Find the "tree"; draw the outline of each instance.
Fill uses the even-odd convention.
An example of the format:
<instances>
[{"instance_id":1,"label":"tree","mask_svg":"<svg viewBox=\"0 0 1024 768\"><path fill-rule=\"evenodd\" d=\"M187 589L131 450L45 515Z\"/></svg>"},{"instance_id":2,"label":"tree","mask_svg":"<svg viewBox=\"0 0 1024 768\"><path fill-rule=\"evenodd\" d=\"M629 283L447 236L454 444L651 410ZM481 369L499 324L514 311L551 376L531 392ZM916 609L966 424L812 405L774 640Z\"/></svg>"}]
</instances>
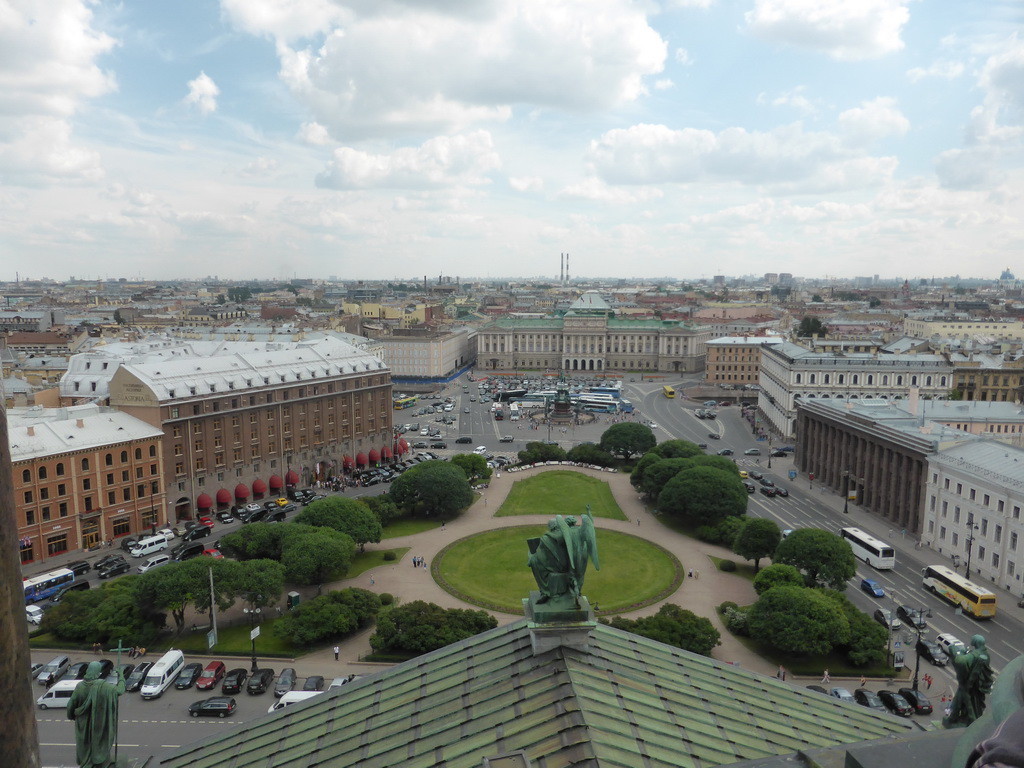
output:
<instances>
[{"instance_id":1,"label":"tree","mask_svg":"<svg viewBox=\"0 0 1024 768\"><path fill-rule=\"evenodd\" d=\"M412 654L421 654L467 638L497 626L497 620L485 611L462 609L444 609L435 604L422 601L414 601L406 604L393 606L379 614L375 633L370 638L371 647L376 651L389 651Z\"/></svg>"},{"instance_id":2,"label":"tree","mask_svg":"<svg viewBox=\"0 0 1024 768\"><path fill-rule=\"evenodd\" d=\"M680 472L667 483L658 498L658 508L663 512L684 520L693 525L715 525L726 517L744 515L748 501L748 495L737 473L706 466L697 466Z\"/></svg>"},{"instance_id":3,"label":"tree","mask_svg":"<svg viewBox=\"0 0 1024 768\"><path fill-rule=\"evenodd\" d=\"M781 532L778 526L774 521L764 518L752 518L747 520L738 534L732 544L732 551L747 560L753 560L755 569L755 577L758 572L760 559L766 557L770 557L775 551L781 540Z\"/></svg>"},{"instance_id":4,"label":"tree","mask_svg":"<svg viewBox=\"0 0 1024 768\"><path fill-rule=\"evenodd\" d=\"M116 324L121 325L125 324L126 322L119 308L114 310L113 318Z\"/></svg>"},{"instance_id":5,"label":"tree","mask_svg":"<svg viewBox=\"0 0 1024 768\"><path fill-rule=\"evenodd\" d=\"M634 488L639 491L642 486L646 472L650 467L663 460L662 456L654 450L651 450L646 453L634 466L630 476L630 481Z\"/></svg>"},{"instance_id":6,"label":"tree","mask_svg":"<svg viewBox=\"0 0 1024 768\"><path fill-rule=\"evenodd\" d=\"M804 586L804 578L800 571L791 565L773 563L762 570L754 577L753 585L756 593L760 595L768 590L777 586Z\"/></svg>"},{"instance_id":7,"label":"tree","mask_svg":"<svg viewBox=\"0 0 1024 768\"><path fill-rule=\"evenodd\" d=\"M801 321L796 332L798 337L809 337L821 335L825 335L827 330L818 318L811 316L805 316Z\"/></svg>"},{"instance_id":8,"label":"tree","mask_svg":"<svg viewBox=\"0 0 1024 768\"><path fill-rule=\"evenodd\" d=\"M463 453L452 456L450 461L453 465L461 468L469 480L478 479L488 479L491 475L491 468L487 466L487 461L484 456L473 453Z\"/></svg>"},{"instance_id":9,"label":"tree","mask_svg":"<svg viewBox=\"0 0 1024 768\"><path fill-rule=\"evenodd\" d=\"M288 581L300 584L320 584L332 577L337 578L343 577L347 573L355 552L355 544L349 536L329 528L321 528L294 525L295 529L284 539L280 559L285 569L285 576Z\"/></svg>"},{"instance_id":10,"label":"tree","mask_svg":"<svg viewBox=\"0 0 1024 768\"><path fill-rule=\"evenodd\" d=\"M748 613L748 625L751 636L767 642L775 648L786 653L797 655L821 655L829 653L835 645L849 642L849 625L845 616L835 603L819 591L805 587L778 586L764 592Z\"/></svg>"},{"instance_id":11,"label":"tree","mask_svg":"<svg viewBox=\"0 0 1024 768\"><path fill-rule=\"evenodd\" d=\"M886 662L886 650L889 637L886 629L858 608L843 593L832 590L822 590L822 593L834 602L846 617L850 628L849 639L845 646L845 650L848 660L855 666L861 667Z\"/></svg>"},{"instance_id":12,"label":"tree","mask_svg":"<svg viewBox=\"0 0 1024 768\"><path fill-rule=\"evenodd\" d=\"M632 422L625 422L611 426L602 434L599 445L605 451L611 454L620 456L624 460L629 460L632 456L642 454L651 449L658 443L650 428L641 424Z\"/></svg>"},{"instance_id":13,"label":"tree","mask_svg":"<svg viewBox=\"0 0 1024 768\"><path fill-rule=\"evenodd\" d=\"M849 544L837 535L825 530L807 528L797 530L781 541L773 558L773 562L792 565L803 572L808 586L816 586L823 584L839 591L845 590L845 583L855 575L855 560Z\"/></svg>"},{"instance_id":14,"label":"tree","mask_svg":"<svg viewBox=\"0 0 1024 768\"><path fill-rule=\"evenodd\" d=\"M259 559L279 560L283 538L289 533L289 527L294 523L281 524L259 523L254 523L244 526L240 529L221 538L219 543L221 551L240 560Z\"/></svg>"},{"instance_id":15,"label":"tree","mask_svg":"<svg viewBox=\"0 0 1024 768\"><path fill-rule=\"evenodd\" d=\"M657 498L667 483L682 471L694 467L692 460L685 458L670 458L661 460L649 465L643 475L643 479L638 489L649 498ZM646 461L648 454L640 461Z\"/></svg>"},{"instance_id":16,"label":"tree","mask_svg":"<svg viewBox=\"0 0 1024 768\"><path fill-rule=\"evenodd\" d=\"M662 442L654 446L645 456L654 454L666 459L675 458L696 458L704 455L704 451L697 444L683 440L676 439Z\"/></svg>"},{"instance_id":17,"label":"tree","mask_svg":"<svg viewBox=\"0 0 1024 768\"><path fill-rule=\"evenodd\" d=\"M539 463L550 461L564 461L567 457L566 451L556 444L551 444L535 441L527 443L524 450L520 451L517 455L520 463L526 464Z\"/></svg>"},{"instance_id":18,"label":"tree","mask_svg":"<svg viewBox=\"0 0 1024 768\"><path fill-rule=\"evenodd\" d=\"M365 496L360 498L359 502L363 504L373 511L382 525L386 527L389 523L401 517L402 513L398 507L390 498L390 494L384 494L373 496Z\"/></svg>"},{"instance_id":19,"label":"tree","mask_svg":"<svg viewBox=\"0 0 1024 768\"><path fill-rule=\"evenodd\" d=\"M604 467L612 467L616 462L615 458L597 445L590 443L586 443L575 446L568 451L567 458L570 461Z\"/></svg>"},{"instance_id":20,"label":"tree","mask_svg":"<svg viewBox=\"0 0 1024 768\"><path fill-rule=\"evenodd\" d=\"M227 300L225 295L222 293L217 295L216 300L217 305L224 305Z\"/></svg>"},{"instance_id":21,"label":"tree","mask_svg":"<svg viewBox=\"0 0 1024 768\"><path fill-rule=\"evenodd\" d=\"M293 523L310 525L318 527L327 527L348 535L359 547L361 551L365 551L365 542L379 543L382 537L382 526L380 521L370 508L356 500L337 496L333 496L313 502L294 518Z\"/></svg>"},{"instance_id":22,"label":"tree","mask_svg":"<svg viewBox=\"0 0 1024 768\"><path fill-rule=\"evenodd\" d=\"M357 588L347 588L313 598L290 611L278 620L274 628L275 633L287 639L293 644L304 647L328 640L340 638L367 625L380 609L380 599L373 593Z\"/></svg>"},{"instance_id":23,"label":"tree","mask_svg":"<svg viewBox=\"0 0 1024 768\"><path fill-rule=\"evenodd\" d=\"M461 468L448 462L438 461L426 461L408 470L393 481L389 494L396 504L413 514L431 517L449 518L468 506L473 501L473 494L465 473Z\"/></svg>"},{"instance_id":24,"label":"tree","mask_svg":"<svg viewBox=\"0 0 1024 768\"><path fill-rule=\"evenodd\" d=\"M712 649L720 643L720 634L714 627L710 620L673 604L664 604L655 615L634 620L618 617L612 620L611 626L689 651L710 657Z\"/></svg>"}]
</instances>

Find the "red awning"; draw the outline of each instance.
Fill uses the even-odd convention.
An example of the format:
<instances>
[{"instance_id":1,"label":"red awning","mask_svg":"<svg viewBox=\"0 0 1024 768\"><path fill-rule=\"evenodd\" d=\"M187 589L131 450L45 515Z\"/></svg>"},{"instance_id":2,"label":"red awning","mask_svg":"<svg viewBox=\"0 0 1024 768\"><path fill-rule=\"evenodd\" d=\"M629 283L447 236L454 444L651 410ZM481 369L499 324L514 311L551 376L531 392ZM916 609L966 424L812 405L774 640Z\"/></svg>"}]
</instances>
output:
<instances>
[{"instance_id":1,"label":"red awning","mask_svg":"<svg viewBox=\"0 0 1024 768\"><path fill-rule=\"evenodd\" d=\"M367 456L361 452L357 454L355 461L357 466L364 466L368 464Z\"/></svg>"},{"instance_id":2,"label":"red awning","mask_svg":"<svg viewBox=\"0 0 1024 768\"><path fill-rule=\"evenodd\" d=\"M285 481L287 485L294 485L298 483L300 479L298 473L290 469L286 474Z\"/></svg>"},{"instance_id":3,"label":"red awning","mask_svg":"<svg viewBox=\"0 0 1024 768\"><path fill-rule=\"evenodd\" d=\"M198 496L196 503L198 509L203 510L207 510L213 507L213 500L208 494L204 493Z\"/></svg>"},{"instance_id":4,"label":"red awning","mask_svg":"<svg viewBox=\"0 0 1024 768\"><path fill-rule=\"evenodd\" d=\"M249 489L245 484L238 484L236 487L234 492L237 499L244 499L248 498L250 494Z\"/></svg>"},{"instance_id":5,"label":"red awning","mask_svg":"<svg viewBox=\"0 0 1024 768\"><path fill-rule=\"evenodd\" d=\"M252 488L254 495L261 495L265 494L267 490L267 486L265 482L260 479L256 479L252 484Z\"/></svg>"},{"instance_id":6,"label":"red awning","mask_svg":"<svg viewBox=\"0 0 1024 768\"><path fill-rule=\"evenodd\" d=\"M386 446L382 450L382 454L385 459L391 459L393 455L392 453L392 449Z\"/></svg>"},{"instance_id":7,"label":"red awning","mask_svg":"<svg viewBox=\"0 0 1024 768\"><path fill-rule=\"evenodd\" d=\"M399 454L403 454L409 451L409 444L404 438L399 440Z\"/></svg>"},{"instance_id":8,"label":"red awning","mask_svg":"<svg viewBox=\"0 0 1024 768\"><path fill-rule=\"evenodd\" d=\"M381 456L380 452L376 449L370 449L368 458L370 463L379 463Z\"/></svg>"},{"instance_id":9,"label":"red awning","mask_svg":"<svg viewBox=\"0 0 1024 768\"><path fill-rule=\"evenodd\" d=\"M273 490L277 490L282 488L284 484L281 478L277 475L272 475L269 480L269 487Z\"/></svg>"},{"instance_id":10,"label":"red awning","mask_svg":"<svg viewBox=\"0 0 1024 768\"><path fill-rule=\"evenodd\" d=\"M227 505L231 503L231 496L230 492L226 489L219 489L216 494L216 500L218 505Z\"/></svg>"},{"instance_id":11,"label":"red awning","mask_svg":"<svg viewBox=\"0 0 1024 768\"><path fill-rule=\"evenodd\" d=\"M354 461L351 456L345 455L343 458L343 468L348 469L352 468L354 465Z\"/></svg>"}]
</instances>

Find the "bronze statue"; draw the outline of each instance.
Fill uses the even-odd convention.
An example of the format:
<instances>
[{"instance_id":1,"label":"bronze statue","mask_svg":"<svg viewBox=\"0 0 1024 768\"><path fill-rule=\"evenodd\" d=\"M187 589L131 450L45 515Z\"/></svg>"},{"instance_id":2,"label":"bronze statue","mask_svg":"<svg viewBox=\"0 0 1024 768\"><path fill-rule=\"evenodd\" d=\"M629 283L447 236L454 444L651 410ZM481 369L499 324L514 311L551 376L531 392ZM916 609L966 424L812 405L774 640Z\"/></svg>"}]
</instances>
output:
<instances>
[{"instance_id":1,"label":"bronze statue","mask_svg":"<svg viewBox=\"0 0 1024 768\"><path fill-rule=\"evenodd\" d=\"M530 553L527 564L532 570L541 594L538 603L556 602L561 603L572 601L578 609L588 562L593 561L595 569L600 570L593 518L589 506L578 527L574 516L557 516L548 522L548 530L541 537L528 539Z\"/></svg>"},{"instance_id":2,"label":"bronze statue","mask_svg":"<svg viewBox=\"0 0 1024 768\"><path fill-rule=\"evenodd\" d=\"M965 650L955 647L951 659L958 681L958 688L951 704L949 714L942 719L945 728L965 727L981 717L985 709L985 696L992 692L993 675L984 637L980 635L974 635L971 640L971 650Z\"/></svg>"},{"instance_id":3,"label":"bronze statue","mask_svg":"<svg viewBox=\"0 0 1024 768\"><path fill-rule=\"evenodd\" d=\"M89 665L85 678L73 691L67 707L68 718L75 722L76 758L80 768L105 768L115 765L115 748L118 724L118 697L126 691L122 668L117 664L118 683L114 686L100 677L101 663L93 660Z\"/></svg>"}]
</instances>

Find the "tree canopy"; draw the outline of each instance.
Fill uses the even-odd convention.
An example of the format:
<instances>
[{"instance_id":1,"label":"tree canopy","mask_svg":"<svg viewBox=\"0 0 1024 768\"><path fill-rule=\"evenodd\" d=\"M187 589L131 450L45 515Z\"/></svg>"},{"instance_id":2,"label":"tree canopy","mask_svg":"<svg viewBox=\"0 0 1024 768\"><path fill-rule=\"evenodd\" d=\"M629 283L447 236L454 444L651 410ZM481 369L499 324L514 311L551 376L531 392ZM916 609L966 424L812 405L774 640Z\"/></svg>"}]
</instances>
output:
<instances>
[{"instance_id":1,"label":"tree canopy","mask_svg":"<svg viewBox=\"0 0 1024 768\"><path fill-rule=\"evenodd\" d=\"M817 586L821 584L840 591L845 590L846 583L855 573L855 560L849 544L839 536L828 531L820 529L807 528L797 530L781 541L773 558L773 562L792 565L803 572L808 586Z\"/></svg>"},{"instance_id":2,"label":"tree canopy","mask_svg":"<svg viewBox=\"0 0 1024 768\"><path fill-rule=\"evenodd\" d=\"M628 461L632 456L642 454L650 450L657 444L657 440L650 428L642 424L631 422L623 422L610 427L602 434L599 445L605 451Z\"/></svg>"},{"instance_id":3,"label":"tree canopy","mask_svg":"<svg viewBox=\"0 0 1024 768\"><path fill-rule=\"evenodd\" d=\"M490 478L492 472L491 468L487 466L487 461L484 456L473 453L462 453L453 455L450 460L452 464L462 469L466 476L469 480L480 479L486 479Z\"/></svg>"},{"instance_id":4,"label":"tree canopy","mask_svg":"<svg viewBox=\"0 0 1024 768\"><path fill-rule=\"evenodd\" d=\"M818 317L806 316L802 318L797 330L797 337L809 337L819 335L826 335L827 329Z\"/></svg>"},{"instance_id":5,"label":"tree canopy","mask_svg":"<svg viewBox=\"0 0 1024 768\"><path fill-rule=\"evenodd\" d=\"M283 540L280 561L284 567L287 580L299 584L320 584L330 579L345 577L355 553L355 543L348 535L329 528L319 528L293 524L295 529Z\"/></svg>"},{"instance_id":6,"label":"tree canopy","mask_svg":"<svg viewBox=\"0 0 1024 768\"><path fill-rule=\"evenodd\" d=\"M748 626L751 636L761 639L782 652L797 655L821 655L829 653L835 645L846 644L849 640L849 624L846 617L834 601L820 591L805 587L777 586L763 593L748 613Z\"/></svg>"},{"instance_id":7,"label":"tree canopy","mask_svg":"<svg viewBox=\"0 0 1024 768\"><path fill-rule=\"evenodd\" d=\"M520 463L526 464L539 463L549 461L564 461L567 457L566 451L558 445L535 441L526 444L524 450L519 451L517 455Z\"/></svg>"},{"instance_id":8,"label":"tree canopy","mask_svg":"<svg viewBox=\"0 0 1024 768\"><path fill-rule=\"evenodd\" d=\"M694 525L715 525L727 517L744 515L748 501L748 495L737 473L706 466L698 466L678 472L665 486L658 498L658 507L662 512L682 519Z\"/></svg>"},{"instance_id":9,"label":"tree canopy","mask_svg":"<svg viewBox=\"0 0 1024 768\"><path fill-rule=\"evenodd\" d=\"M732 544L732 551L745 559L752 560L754 564L755 576L758 572L761 558L770 557L775 551L781 540L781 532L777 524L772 520L764 518L751 518L746 520Z\"/></svg>"},{"instance_id":10,"label":"tree canopy","mask_svg":"<svg viewBox=\"0 0 1024 768\"><path fill-rule=\"evenodd\" d=\"M782 585L791 586L805 586L803 574L796 568L790 565L777 563L773 563L762 570L754 577L753 585L756 593L760 595L773 587Z\"/></svg>"},{"instance_id":11,"label":"tree canopy","mask_svg":"<svg viewBox=\"0 0 1024 768\"><path fill-rule=\"evenodd\" d=\"M380 494L382 495L363 496L358 501L368 507L376 515L382 526L387 526L390 522L399 518L402 516L402 511L398 507L391 499L389 494Z\"/></svg>"},{"instance_id":12,"label":"tree canopy","mask_svg":"<svg viewBox=\"0 0 1024 768\"><path fill-rule=\"evenodd\" d=\"M368 505L355 500L337 496L331 496L312 503L294 518L292 522L320 527L327 527L348 535L364 552L366 542L380 543L382 535L382 526L380 521Z\"/></svg>"},{"instance_id":13,"label":"tree canopy","mask_svg":"<svg viewBox=\"0 0 1024 768\"><path fill-rule=\"evenodd\" d=\"M380 599L373 593L359 588L346 588L315 597L294 608L279 619L274 628L275 633L300 647L306 647L345 636L367 625L380 610Z\"/></svg>"},{"instance_id":14,"label":"tree canopy","mask_svg":"<svg viewBox=\"0 0 1024 768\"><path fill-rule=\"evenodd\" d=\"M686 650L710 657L712 649L720 643L720 635L708 618L698 616L691 611L674 604L664 604L655 615L634 620L621 617L614 618L611 622L611 626Z\"/></svg>"},{"instance_id":15,"label":"tree canopy","mask_svg":"<svg viewBox=\"0 0 1024 768\"><path fill-rule=\"evenodd\" d=\"M613 456L596 444L588 443L573 446L567 453L567 459L570 461L606 467L614 466L616 460Z\"/></svg>"},{"instance_id":16,"label":"tree canopy","mask_svg":"<svg viewBox=\"0 0 1024 768\"><path fill-rule=\"evenodd\" d=\"M415 601L390 607L379 614L375 633L370 638L371 647L376 651L389 651L411 654L422 654L469 637L497 626L497 619L482 610L456 609L444 609L435 604L422 601Z\"/></svg>"},{"instance_id":17,"label":"tree canopy","mask_svg":"<svg viewBox=\"0 0 1024 768\"><path fill-rule=\"evenodd\" d=\"M394 502L416 516L450 518L469 505L473 499L473 493L466 474L460 467L444 461L426 461L408 470L393 481L389 494Z\"/></svg>"},{"instance_id":18,"label":"tree canopy","mask_svg":"<svg viewBox=\"0 0 1024 768\"><path fill-rule=\"evenodd\" d=\"M695 443L679 439L665 441L656 445L648 451L646 455L654 454L666 459L677 458L690 458L703 456L705 451Z\"/></svg>"}]
</instances>

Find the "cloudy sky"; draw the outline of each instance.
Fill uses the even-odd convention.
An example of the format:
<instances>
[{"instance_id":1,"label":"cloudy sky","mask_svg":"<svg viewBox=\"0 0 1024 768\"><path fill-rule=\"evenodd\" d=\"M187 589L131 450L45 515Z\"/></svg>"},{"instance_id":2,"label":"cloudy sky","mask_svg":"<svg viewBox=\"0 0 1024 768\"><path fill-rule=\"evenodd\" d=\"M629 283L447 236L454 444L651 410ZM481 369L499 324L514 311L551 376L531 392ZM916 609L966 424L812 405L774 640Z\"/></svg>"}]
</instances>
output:
<instances>
[{"instance_id":1,"label":"cloudy sky","mask_svg":"<svg viewBox=\"0 0 1024 768\"><path fill-rule=\"evenodd\" d=\"M996 276L1005 266L1024 274L1024 4L1016 0L216 0L0 0L0 278L122 277L339 278L558 276L560 252L569 252L573 276L693 277L786 271L805 276Z\"/></svg>"}]
</instances>

